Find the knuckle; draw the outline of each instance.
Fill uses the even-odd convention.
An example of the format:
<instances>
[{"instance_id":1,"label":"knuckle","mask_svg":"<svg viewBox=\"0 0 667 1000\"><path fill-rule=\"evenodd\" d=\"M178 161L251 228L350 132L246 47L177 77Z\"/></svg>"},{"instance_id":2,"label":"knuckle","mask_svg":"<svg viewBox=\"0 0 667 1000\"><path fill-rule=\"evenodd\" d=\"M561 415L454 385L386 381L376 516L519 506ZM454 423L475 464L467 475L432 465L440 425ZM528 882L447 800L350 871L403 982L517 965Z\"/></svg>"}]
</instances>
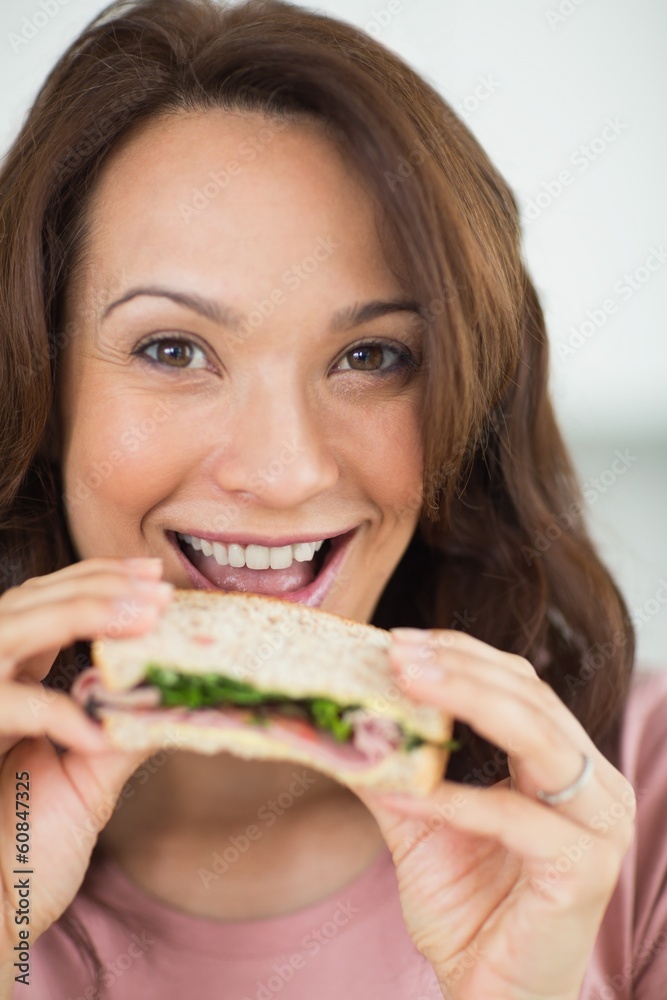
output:
<instances>
[{"instance_id":1,"label":"knuckle","mask_svg":"<svg viewBox=\"0 0 667 1000\"><path fill-rule=\"evenodd\" d=\"M0 610L6 610L6 606L12 604L16 599L19 592L20 588L26 586L25 583L19 586L11 586L4 591L0 597Z\"/></svg>"},{"instance_id":2,"label":"knuckle","mask_svg":"<svg viewBox=\"0 0 667 1000\"><path fill-rule=\"evenodd\" d=\"M624 805L626 807L629 819L634 823L637 815L637 798L635 790L631 783L626 780L623 784L621 793L619 797Z\"/></svg>"},{"instance_id":3,"label":"knuckle","mask_svg":"<svg viewBox=\"0 0 667 1000\"><path fill-rule=\"evenodd\" d=\"M537 677L535 669L531 663L524 657L518 654L510 653L508 655L510 664L517 670L517 672L528 677Z\"/></svg>"},{"instance_id":4,"label":"knuckle","mask_svg":"<svg viewBox=\"0 0 667 1000\"><path fill-rule=\"evenodd\" d=\"M508 702L507 707L503 709L503 720L508 738L520 734L521 745L524 749L523 755L539 751L545 754L550 754L555 761L562 757L563 737L561 729L548 713L543 713L535 710L534 706L513 700Z\"/></svg>"},{"instance_id":5,"label":"knuckle","mask_svg":"<svg viewBox=\"0 0 667 1000\"><path fill-rule=\"evenodd\" d=\"M442 649L454 649L461 648L462 643L461 638L462 633L457 632L456 630L440 629L436 629L429 632L429 641L428 645L435 651Z\"/></svg>"},{"instance_id":6,"label":"knuckle","mask_svg":"<svg viewBox=\"0 0 667 1000\"><path fill-rule=\"evenodd\" d=\"M624 856L635 841L636 829L636 821L632 818L629 817L625 823L619 825L619 841Z\"/></svg>"},{"instance_id":7,"label":"knuckle","mask_svg":"<svg viewBox=\"0 0 667 1000\"><path fill-rule=\"evenodd\" d=\"M592 884L599 887L601 891L607 890L615 885L619 876L623 859L624 853L615 842L607 838L598 838L594 845L594 850L590 852L590 864L588 868L589 877Z\"/></svg>"},{"instance_id":8,"label":"knuckle","mask_svg":"<svg viewBox=\"0 0 667 1000\"><path fill-rule=\"evenodd\" d=\"M536 678L536 682L539 686L538 689L542 698L548 707L562 709L563 703L559 696L550 684L546 681L540 678Z\"/></svg>"},{"instance_id":9,"label":"knuckle","mask_svg":"<svg viewBox=\"0 0 667 1000\"><path fill-rule=\"evenodd\" d=\"M80 616L85 619L93 618L97 619L102 615L108 615L113 608L115 597L110 595L91 594L89 593L83 594L79 593L65 598L63 603L66 613L71 616L76 617Z\"/></svg>"}]
</instances>

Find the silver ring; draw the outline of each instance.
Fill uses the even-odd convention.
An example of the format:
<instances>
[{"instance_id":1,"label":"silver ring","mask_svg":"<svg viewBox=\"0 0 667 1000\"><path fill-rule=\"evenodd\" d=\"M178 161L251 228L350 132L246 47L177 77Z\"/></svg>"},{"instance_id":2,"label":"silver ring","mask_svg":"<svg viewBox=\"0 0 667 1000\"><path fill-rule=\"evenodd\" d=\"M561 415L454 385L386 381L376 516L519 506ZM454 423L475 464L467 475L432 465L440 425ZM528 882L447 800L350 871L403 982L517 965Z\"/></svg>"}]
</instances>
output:
<instances>
[{"instance_id":1,"label":"silver ring","mask_svg":"<svg viewBox=\"0 0 667 1000\"><path fill-rule=\"evenodd\" d=\"M574 797L578 792L590 779L593 773L593 759L586 754L582 754L584 761L582 771L575 781L559 792L553 793L548 793L541 790L536 790L536 796L549 805L558 805L568 801Z\"/></svg>"}]
</instances>

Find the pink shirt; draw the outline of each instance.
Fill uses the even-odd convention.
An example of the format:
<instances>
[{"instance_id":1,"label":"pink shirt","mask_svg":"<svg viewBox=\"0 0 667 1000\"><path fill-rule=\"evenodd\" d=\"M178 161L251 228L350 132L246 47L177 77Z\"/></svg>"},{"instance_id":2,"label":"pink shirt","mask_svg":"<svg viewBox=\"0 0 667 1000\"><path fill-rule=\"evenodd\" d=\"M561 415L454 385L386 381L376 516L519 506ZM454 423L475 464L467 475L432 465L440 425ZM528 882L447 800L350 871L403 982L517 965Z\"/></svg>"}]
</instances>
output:
<instances>
[{"instance_id":1,"label":"pink shirt","mask_svg":"<svg viewBox=\"0 0 667 1000\"><path fill-rule=\"evenodd\" d=\"M387 848L362 874L336 894L288 916L241 922L226 922L192 916L168 906L141 890L111 860L102 861L94 874L94 890L125 912L133 927L121 927L83 897L76 898L72 908L92 938L105 968L108 1000L144 1000L149 997L172 1000L194 995L200 1000L361 1000L438 1000L442 995L431 967L412 942L403 922L393 861ZM667 1000L667 673L652 675L636 675L624 718L621 769L634 784L638 801L637 834L599 932L580 1000ZM12 1000L90 1000L92 978L56 923L33 946L29 987L16 985Z\"/></svg>"}]
</instances>

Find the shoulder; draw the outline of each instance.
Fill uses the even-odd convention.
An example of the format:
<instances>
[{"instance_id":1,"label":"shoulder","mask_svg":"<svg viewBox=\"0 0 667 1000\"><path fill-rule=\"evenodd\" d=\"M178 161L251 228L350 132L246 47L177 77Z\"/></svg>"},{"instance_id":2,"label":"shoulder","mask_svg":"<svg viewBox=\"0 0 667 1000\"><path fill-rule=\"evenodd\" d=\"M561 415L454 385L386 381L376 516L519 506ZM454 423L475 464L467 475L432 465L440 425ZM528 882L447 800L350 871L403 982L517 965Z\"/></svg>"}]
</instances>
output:
<instances>
[{"instance_id":1,"label":"shoulder","mask_svg":"<svg viewBox=\"0 0 667 1000\"><path fill-rule=\"evenodd\" d=\"M620 738L619 768L632 784L635 791L637 806L634 840L625 857L619 881L600 928L590 972L601 996L639 1000L662 1000L667 979L667 796L667 670L655 673L640 671L634 675L624 710ZM617 821L622 807L618 802L616 819L613 805L605 818L610 825Z\"/></svg>"}]
</instances>

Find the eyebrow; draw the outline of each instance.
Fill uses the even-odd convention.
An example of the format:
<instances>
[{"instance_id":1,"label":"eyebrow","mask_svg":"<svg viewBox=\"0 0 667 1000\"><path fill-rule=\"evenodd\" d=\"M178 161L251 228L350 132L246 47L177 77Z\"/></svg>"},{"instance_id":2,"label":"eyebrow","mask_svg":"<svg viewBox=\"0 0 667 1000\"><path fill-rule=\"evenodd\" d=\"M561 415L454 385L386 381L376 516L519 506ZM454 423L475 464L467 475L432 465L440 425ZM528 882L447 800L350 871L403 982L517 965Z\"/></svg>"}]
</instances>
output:
<instances>
[{"instance_id":1,"label":"eyebrow","mask_svg":"<svg viewBox=\"0 0 667 1000\"><path fill-rule=\"evenodd\" d=\"M166 298L197 313L221 326L225 326L232 330L238 330L245 319L227 306L214 300L203 297L195 293L183 292L156 286L132 288L106 307L101 318L103 322L111 312L123 304L140 296L148 296ZM387 301L375 300L362 304L357 303L339 310L334 314L330 327L331 332L338 332L390 313L408 311L421 314L419 303L406 299L395 299Z\"/></svg>"}]
</instances>

